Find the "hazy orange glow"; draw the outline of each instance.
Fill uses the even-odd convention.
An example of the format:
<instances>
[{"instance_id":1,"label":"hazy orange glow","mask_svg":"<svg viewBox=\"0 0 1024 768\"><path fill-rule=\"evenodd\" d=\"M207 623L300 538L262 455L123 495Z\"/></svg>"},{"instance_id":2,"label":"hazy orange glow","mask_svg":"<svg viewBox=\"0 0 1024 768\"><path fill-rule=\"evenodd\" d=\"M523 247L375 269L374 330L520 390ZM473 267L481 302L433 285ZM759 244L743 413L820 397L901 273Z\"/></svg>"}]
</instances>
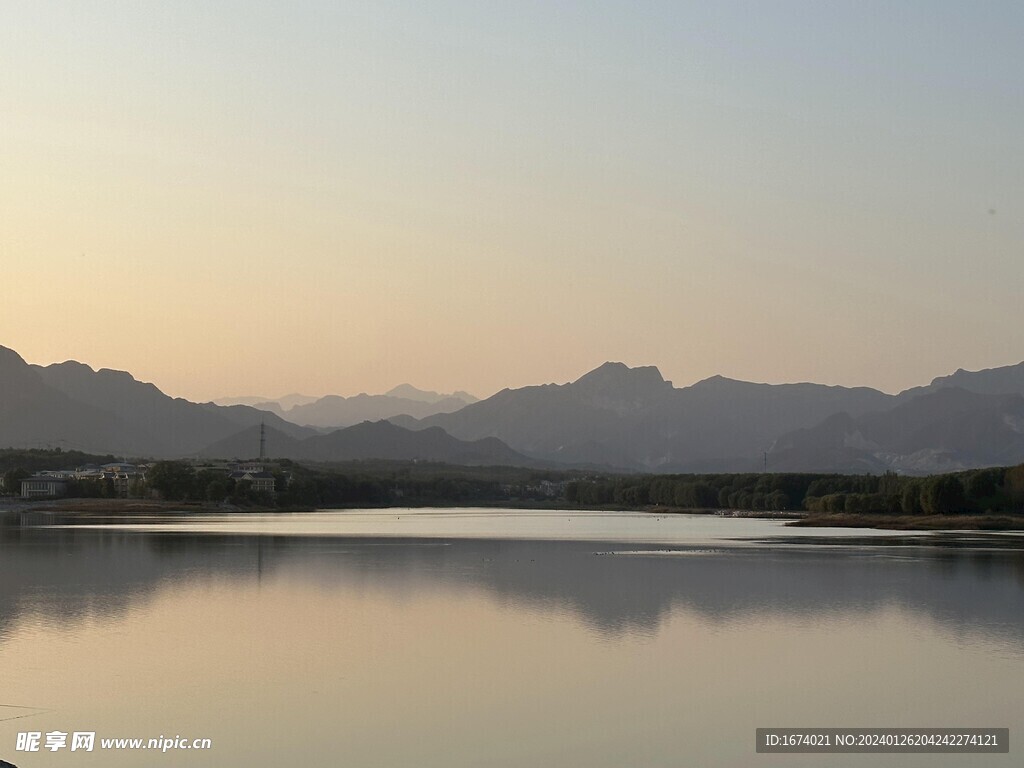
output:
<instances>
[{"instance_id":1,"label":"hazy orange glow","mask_svg":"<svg viewBox=\"0 0 1024 768\"><path fill-rule=\"evenodd\" d=\"M811 7L797 26L754 4L752 12L666 8L573 10L456 7L438 14L416 7L372 9L261 5L243 16L182 1L158 10L77 11L40 2L16 10L0 32L0 90L6 115L0 123L0 253L5 285L0 311L0 342L39 364L74 358L98 367L125 369L173 394L198 399L237 394L382 392L405 380L423 388L488 395L501 387L570 380L606 360L656 365L679 386L715 374L768 382L809 380L898 390L955 370L1009 364L1024 358L1024 323L1020 322L1024 115L1020 111L1019 10L928 10L928 26L909 10L876 18L864 10ZM928 32L943 29L958 40L956 60Z\"/></svg>"}]
</instances>

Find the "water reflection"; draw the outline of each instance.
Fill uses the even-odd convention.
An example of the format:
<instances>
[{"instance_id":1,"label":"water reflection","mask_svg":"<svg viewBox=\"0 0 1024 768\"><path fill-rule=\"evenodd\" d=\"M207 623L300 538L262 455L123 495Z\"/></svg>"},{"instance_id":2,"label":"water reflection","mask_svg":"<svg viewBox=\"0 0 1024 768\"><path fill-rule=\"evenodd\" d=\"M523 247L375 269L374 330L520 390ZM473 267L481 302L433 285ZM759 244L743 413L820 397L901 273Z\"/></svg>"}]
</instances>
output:
<instances>
[{"instance_id":1,"label":"water reflection","mask_svg":"<svg viewBox=\"0 0 1024 768\"><path fill-rule=\"evenodd\" d=\"M238 584L286 575L330 589L334 586L380 590L476 590L520 610L570 612L592 630L612 638L623 633L653 634L669 613L682 608L714 622L742 622L765 616L802 620L868 613L892 606L927 617L951 631L984 634L1024 649L1024 552L1013 549L885 546L803 547L795 550L771 546L735 548L680 547L662 548L591 542L265 536L109 531L101 529L0 527L0 640L25 613L66 624L92 616L117 616L164 588L199 580L227 580Z\"/></svg>"},{"instance_id":2,"label":"water reflection","mask_svg":"<svg viewBox=\"0 0 1024 768\"><path fill-rule=\"evenodd\" d=\"M792 760L752 753L755 727L821 725L1011 725L1024 716L1018 697L1024 681L1024 563L1011 538L933 538L940 546L920 546L920 539L847 540L843 546L813 546L800 541L709 545L707 520L698 541L665 545L594 541L262 535L190 532L172 527L144 530L0 527L0 705L29 708L23 720L0 722L0 755L24 768L51 765L49 754L12 753L16 731L94 729L101 735L153 737L169 733L214 738L214 751L143 761L129 752L75 755L75 766L121 768L149 765L231 768L256 765L479 766L782 766ZM873 756L871 765L930 766L933 756ZM1017 753L956 761L958 765L1019 765ZM814 760L815 765L862 766L857 755Z\"/></svg>"}]
</instances>

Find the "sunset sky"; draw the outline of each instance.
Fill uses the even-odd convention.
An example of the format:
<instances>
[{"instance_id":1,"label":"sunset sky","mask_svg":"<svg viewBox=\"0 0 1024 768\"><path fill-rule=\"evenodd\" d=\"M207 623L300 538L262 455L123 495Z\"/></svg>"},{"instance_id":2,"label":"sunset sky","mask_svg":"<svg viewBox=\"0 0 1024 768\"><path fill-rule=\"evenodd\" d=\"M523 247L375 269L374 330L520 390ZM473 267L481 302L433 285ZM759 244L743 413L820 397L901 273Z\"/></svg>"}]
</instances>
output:
<instances>
[{"instance_id":1,"label":"sunset sky","mask_svg":"<svg viewBox=\"0 0 1024 768\"><path fill-rule=\"evenodd\" d=\"M714 374L758 381L869 385L893 392L954 371L1018 363L1024 358L1024 8L1021 2L447 2L17 2L0 0L0 342L35 364L70 359L129 371L173 395L203 400L219 396L381 392L406 381L423 388L488 395L503 387L572 380L605 360L657 365L679 387Z\"/></svg>"}]
</instances>

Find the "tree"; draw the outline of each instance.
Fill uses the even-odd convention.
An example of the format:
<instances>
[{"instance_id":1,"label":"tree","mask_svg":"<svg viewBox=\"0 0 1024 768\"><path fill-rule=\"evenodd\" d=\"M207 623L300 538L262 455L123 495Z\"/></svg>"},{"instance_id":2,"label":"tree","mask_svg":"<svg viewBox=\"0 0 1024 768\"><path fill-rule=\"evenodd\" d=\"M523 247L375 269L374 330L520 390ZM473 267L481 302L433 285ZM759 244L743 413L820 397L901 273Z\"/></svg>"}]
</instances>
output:
<instances>
[{"instance_id":1,"label":"tree","mask_svg":"<svg viewBox=\"0 0 1024 768\"><path fill-rule=\"evenodd\" d=\"M1004 479L1005 470L998 468L994 469L984 469L973 472L966 481L965 488L968 498L973 501L979 501L993 497L998 493Z\"/></svg>"},{"instance_id":2,"label":"tree","mask_svg":"<svg viewBox=\"0 0 1024 768\"><path fill-rule=\"evenodd\" d=\"M579 483L575 481L566 484L565 495L567 503L576 504L579 500Z\"/></svg>"},{"instance_id":3,"label":"tree","mask_svg":"<svg viewBox=\"0 0 1024 768\"><path fill-rule=\"evenodd\" d=\"M195 473L194 468L186 462L180 461L162 461L154 464L151 468L147 476L148 485L158 492L164 499L174 501L188 499L193 494Z\"/></svg>"},{"instance_id":4,"label":"tree","mask_svg":"<svg viewBox=\"0 0 1024 768\"><path fill-rule=\"evenodd\" d=\"M8 494L17 495L21 494L21 480L30 477L31 473L21 467L17 467L6 472L3 477L4 483L4 488Z\"/></svg>"},{"instance_id":5,"label":"tree","mask_svg":"<svg viewBox=\"0 0 1024 768\"><path fill-rule=\"evenodd\" d=\"M922 513L921 498L921 483L915 480L906 484L900 498L900 505L902 513L908 515L918 515Z\"/></svg>"},{"instance_id":6,"label":"tree","mask_svg":"<svg viewBox=\"0 0 1024 768\"><path fill-rule=\"evenodd\" d=\"M1004 478L1004 488L1008 495L1012 504L1018 508L1024 501L1024 464L1020 464L1006 471Z\"/></svg>"},{"instance_id":7,"label":"tree","mask_svg":"<svg viewBox=\"0 0 1024 768\"><path fill-rule=\"evenodd\" d=\"M959 479L952 475L940 475L929 479L925 484L921 496L921 504L924 511L929 514L950 514L964 510L966 506L963 486Z\"/></svg>"}]
</instances>

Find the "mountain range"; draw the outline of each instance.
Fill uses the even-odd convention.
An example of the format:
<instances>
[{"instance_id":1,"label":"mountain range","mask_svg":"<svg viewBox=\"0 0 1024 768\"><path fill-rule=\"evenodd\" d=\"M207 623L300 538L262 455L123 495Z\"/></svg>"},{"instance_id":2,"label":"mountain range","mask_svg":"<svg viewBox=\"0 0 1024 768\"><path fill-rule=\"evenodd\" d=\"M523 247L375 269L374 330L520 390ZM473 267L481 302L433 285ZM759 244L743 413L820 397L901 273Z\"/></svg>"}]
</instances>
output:
<instances>
[{"instance_id":1,"label":"mountain range","mask_svg":"<svg viewBox=\"0 0 1024 768\"><path fill-rule=\"evenodd\" d=\"M506 389L480 402L461 392L446 396L403 385L385 394L311 400L292 395L289 409L191 402L170 396L122 371L97 370L73 361L46 366L29 365L14 351L0 346L0 446L25 447L56 445L136 457L210 456L248 458L257 453L262 423L271 457L331 461L365 458L418 459L468 464L540 465L651 472L805 471L828 472L879 472L888 470L916 474L1024 462L1024 364L973 372L960 370L894 396L869 388L798 384L758 384L716 376L677 389L653 366L631 368L621 363L607 362L572 382Z\"/></svg>"},{"instance_id":2,"label":"mountain range","mask_svg":"<svg viewBox=\"0 0 1024 768\"><path fill-rule=\"evenodd\" d=\"M306 395L294 393L275 398L260 396L237 396L218 398L211 401L218 405L246 405L256 407L267 406L260 409L267 410L277 409L286 410L298 405L302 405L314 402L320 398Z\"/></svg>"},{"instance_id":3,"label":"mountain range","mask_svg":"<svg viewBox=\"0 0 1024 768\"><path fill-rule=\"evenodd\" d=\"M167 396L152 384L138 381L127 372L93 368L73 361L45 366L28 365L15 351L0 346L0 447L62 447L134 457L171 458L197 456L215 456L225 458L249 458L257 454L261 428L267 437L272 456L334 462L362 458L415 459L464 464L504 464L531 466L539 463L512 450L494 439L463 442L439 430L411 431L383 421L365 423L324 434L313 428L295 425L270 412L243 405L201 404Z\"/></svg>"},{"instance_id":4,"label":"mountain range","mask_svg":"<svg viewBox=\"0 0 1024 768\"><path fill-rule=\"evenodd\" d=\"M411 429L438 425L460 439L477 439L487 436L497 437L515 449L536 457L568 464L618 467L638 471L679 472L714 471L749 471L758 467L759 459L775 438L797 429L809 427L834 414L846 412L857 416L888 407L894 397L868 388L849 388L807 384L766 385L743 382L716 376L684 388L675 388L653 367L630 368L621 363L606 363L572 383L506 390L452 414L439 414L419 421L404 417L392 420Z\"/></svg>"},{"instance_id":5,"label":"mountain range","mask_svg":"<svg viewBox=\"0 0 1024 768\"><path fill-rule=\"evenodd\" d=\"M516 450L534 457L570 465L605 466L645 472L740 472L761 471L876 472L890 470L918 474L1024 461L1024 426L1016 400L1024 394L1024 364L975 372L960 371L895 396L865 387L852 388L805 383L775 385L752 383L714 376L687 387L675 388L654 367L630 368L620 363L606 363L572 383L507 390L455 412L418 419L398 416L391 421L411 429L438 426L464 441L496 436Z\"/></svg>"},{"instance_id":6,"label":"mountain range","mask_svg":"<svg viewBox=\"0 0 1024 768\"><path fill-rule=\"evenodd\" d=\"M318 461L348 461L364 459L419 460L464 465L541 466L541 462L516 452L494 437L471 441L458 440L436 426L412 432L384 420L374 422L369 421L327 433L298 439L272 428L264 428L267 452L269 456ZM249 457L259 443L261 427L255 426L208 446L199 455L212 458Z\"/></svg>"},{"instance_id":7,"label":"mountain range","mask_svg":"<svg viewBox=\"0 0 1024 768\"><path fill-rule=\"evenodd\" d=\"M72 361L46 366L29 365L13 350L0 346L0 445L19 447L59 446L129 456L173 457L193 455L209 444L263 421L293 437L310 436L316 431L291 424L273 415L240 405L223 407L210 404L199 404L167 396L152 384L139 382L126 372L103 369L96 371L86 365Z\"/></svg>"},{"instance_id":8,"label":"mountain range","mask_svg":"<svg viewBox=\"0 0 1024 768\"><path fill-rule=\"evenodd\" d=\"M324 429L334 429L353 425L366 421L375 421L401 415L409 415L420 419L439 413L445 413L458 410L479 399L463 391L447 394L420 390L408 384L402 384L382 395L371 395L364 393L349 397L329 395L318 398L299 395L290 395L275 401L253 397L227 398L216 401L219 405L243 403L261 410L269 411L294 424Z\"/></svg>"},{"instance_id":9,"label":"mountain range","mask_svg":"<svg viewBox=\"0 0 1024 768\"><path fill-rule=\"evenodd\" d=\"M871 413L855 418L845 413L835 414L814 427L787 434L775 442L769 455L772 467L778 471L794 470L854 473L879 472L890 470L908 474L947 472L986 466L1012 465L1024 461L1024 398L1019 394L976 393L959 387L943 386L906 401L889 410Z\"/></svg>"}]
</instances>

